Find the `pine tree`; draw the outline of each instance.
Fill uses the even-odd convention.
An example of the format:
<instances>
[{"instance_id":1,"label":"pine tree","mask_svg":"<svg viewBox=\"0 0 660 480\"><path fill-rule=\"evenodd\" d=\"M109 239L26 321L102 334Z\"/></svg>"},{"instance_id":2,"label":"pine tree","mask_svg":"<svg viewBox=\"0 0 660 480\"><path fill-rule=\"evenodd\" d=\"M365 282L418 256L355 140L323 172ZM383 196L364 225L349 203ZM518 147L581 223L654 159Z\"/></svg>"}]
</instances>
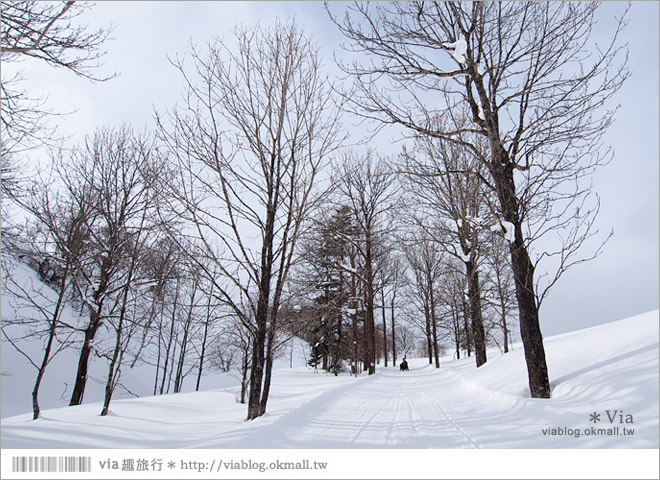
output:
<instances>
[{"instance_id":1,"label":"pine tree","mask_svg":"<svg viewBox=\"0 0 660 480\"><path fill-rule=\"evenodd\" d=\"M343 361L350 357L349 338L345 335L350 323L350 304L352 298L349 277L353 274L355 259L351 246L351 237L356 234L350 210L346 207L339 207L326 223L319 222L319 227L311 243L308 257L314 268L312 283L317 294L314 299L318 322L312 329L310 343L312 350L309 365L317 368L320 364L324 370L330 371L336 375L343 370Z\"/></svg>"}]
</instances>

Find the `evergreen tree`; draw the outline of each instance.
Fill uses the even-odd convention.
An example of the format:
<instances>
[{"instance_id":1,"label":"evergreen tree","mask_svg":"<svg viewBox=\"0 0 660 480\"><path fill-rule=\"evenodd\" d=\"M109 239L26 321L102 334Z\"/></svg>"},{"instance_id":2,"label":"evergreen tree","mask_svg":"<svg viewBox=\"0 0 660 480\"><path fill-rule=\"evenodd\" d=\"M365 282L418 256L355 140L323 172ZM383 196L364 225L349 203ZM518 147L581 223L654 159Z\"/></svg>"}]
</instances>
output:
<instances>
[{"instance_id":1,"label":"evergreen tree","mask_svg":"<svg viewBox=\"0 0 660 480\"><path fill-rule=\"evenodd\" d=\"M311 270L310 275L313 294L316 324L311 327L309 342L312 348L309 364L337 374L344 369L344 360L351 358L350 338L346 335L352 323L351 316L355 315L352 300L355 295L351 293L351 285L357 283L350 278L356 274L356 256L351 246L352 240L356 232L350 209L346 207L339 207L326 222L318 222L319 228L315 230L308 245L306 257Z\"/></svg>"}]
</instances>

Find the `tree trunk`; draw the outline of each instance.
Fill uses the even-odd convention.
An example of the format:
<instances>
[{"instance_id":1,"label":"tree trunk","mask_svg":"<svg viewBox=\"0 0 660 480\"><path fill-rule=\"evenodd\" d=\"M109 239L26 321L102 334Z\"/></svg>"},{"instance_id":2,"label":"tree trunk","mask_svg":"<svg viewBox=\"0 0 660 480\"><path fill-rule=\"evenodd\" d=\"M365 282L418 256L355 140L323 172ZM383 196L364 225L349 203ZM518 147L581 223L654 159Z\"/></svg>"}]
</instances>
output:
<instances>
[{"instance_id":1,"label":"tree trunk","mask_svg":"<svg viewBox=\"0 0 660 480\"><path fill-rule=\"evenodd\" d=\"M435 362L435 367L440 368L439 359L438 339L437 332L437 324L435 312L435 297L432 283L430 283L429 288L430 314L430 318L432 330L433 342L433 351Z\"/></svg>"},{"instance_id":2,"label":"tree trunk","mask_svg":"<svg viewBox=\"0 0 660 480\"><path fill-rule=\"evenodd\" d=\"M521 339L524 347L526 364L527 364L530 393L533 398L550 398L551 394L543 341L539 321L533 282L533 266L524 247L515 248L515 244L512 248L512 260L516 282L516 294L518 301L520 316ZM516 231L521 230L518 225Z\"/></svg>"},{"instance_id":3,"label":"tree trunk","mask_svg":"<svg viewBox=\"0 0 660 480\"><path fill-rule=\"evenodd\" d=\"M78 405L82 403L87 378L89 359L93 345L92 345L97 331L100 326L100 312L93 312L90 324L85 330L85 334L84 341L79 359L76 379L70 402L70 406Z\"/></svg>"},{"instance_id":4,"label":"tree trunk","mask_svg":"<svg viewBox=\"0 0 660 480\"><path fill-rule=\"evenodd\" d=\"M369 251L366 263L366 275L367 283L365 286L365 298L366 310L365 325L366 347L366 355L365 359L367 363L368 374L371 375L375 373L375 362L376 358L375 343L376 345L374 310L374 291L373 274L371 262L371 258L369 258L370 253Z\"/></svg>"},{"instance_id":5,"label":"tree trunk","mask_svg":"<svg viewBox=\"0 0 660 480\"><path fill-rule=\"evenodd\" d=\"M508 353L509 351L508 340L509 336L505 313L502 313L501 318L502 316L502 326L504 342L503 349L504 347L504 353Z\"/></svg>"},{"instance_id":6,"label":"tree trunk","mask_svg":"<svg viewBox=\"0 0 660 480\"><path fill-rule=\"evenodd\" d=\"M41 382L45 373L45 369L48 363L55 335L54 336L55 324L53 323L50 328L49 335L41 366L38 370L38 373L32 393L33 419L34 420L38 419L40 414L40 409L38 401L39 387L40 389ZM58 310L59 304L55 309Z\"/></svg>"},{"instance_id":7,"label":"tree trunk","mask_svg":"<svg viewBox=\"0 0 660 480\"><path fill-rule=\"evenodd\" d=\"M395 315L394 311L395 307L395 292L393 292L390 305L391 309L391 328L392 346L392 350L393 366L395 367L397 364L396 343L395 328Z\"/></svg>"},{"instance_id":8,"label":"tree trunk","mask_svg":"<svg viewBox=\"0 0 660 480\"><path fill-rule=\"evenodd\" d=\"M501 309L499 313L501 318L500 325L503 335L503 347L504 353L509 353L509 335L507 323L506 318L506 303L507 301L504 288L502 284L502 274L499 263L496 267L497 283L497 291L500 303L500 307Z\"/></svg>"},{"instance_id":9,"label":"tree trunk","mask_svg":"<svg viewBox=\"0 0 660 480\"><path fill-rule=\"evenodd\" d=\"M460 319L457 312L454 310L452 313L452 320L454 324L454 337L456 354L457 360L460 360Z\"/></svg>"},{"instance_id":10,"label":"tree trunk","mask_svg":"<svg viewBox=\"0 0 660 480\"><path fill-rule=\"evenodd\" d=\"M245 404L248 385L248 379L247 374L249 367L249 349L247 344L243 353L243 358L241 384L240 403Z\"/></svg>"},{"instance_id":11,"label":"tree trunk","mask_svg":"<svg viewBox=\"0 0 660 480\"><path fill-rule=\"evenodd\" d=\"M46 345L42 362L39 368L32 394L33 416L33 421L40 417L40 409L38 401L38 396L41 383L47 366L50 361L50 354L55 337L56 329L63 303L70 266L70 261L67 260L62 277L62 281L57 301L50 324L48 340Z\"/></svg>"},{"instance_id":12,"label":"tree trunk","mask_svg":"<svg viewBox=\"0 0 660 480\"><path fill-rule=\"evenodd\" d=\"M255 315L256 331L253 337L253 346L247 420L253 420L261 415L261 395L265 363L265 347L268 328L270 294L274 258L273 250L275 219L275 207L272 203L274 193L271 189L268 193L269 204L267 208L263 242L261 252L261 264L260 268L261 274L258 287L258 300ZM271 183L270 188L274 188Z\"/></svg>"},{"instance_id":13,"label":"tree trunk","mask_svg":"<svg viewBox=\"0 0 660 480\"><path fill-rule=\"evenodd\" d=\"M265 332L263 328L259 328L253 338L252 355L252 362L250 376L248 402L248 411L247 420L252 420L260 416L260 408L261 392L264 367L264 354Z\"/></svg>"},{"instance_id":14,"label":"tree trunk","mask_svg":"<svg viewBox=\"0 0 660 480\"><path fill-rule=\"evenodd\" d=\"M127 275L126 285L124 287L121 310L116 331L116 341L112 359L109 366L107 382L105 387L104 404L102 409L101 416L106 416L109 410L109 406L116 384L118 380L119 370L123 356L121 341L122 339L123 327L128 301L128 294L130 289L137 257L138 256L134 253L131 257L131 261Z\"/></svg>"},{"instance_id":15,"label":"tree trunk","mask_svg":"<svg viewBox=\"0 0 660 480\"><path fill-rule=\"evenodd\" d=\"M514 241L510 243L510 248L520 319L521 338L523 343L528 374L530 393L533 398L550 398L551 393L542 335L540 328L534 285L534 268L523 240L521 221L519 214L519 206L515 191L515 184L513 174L513 167L504 148L499 142L491 141L491 150L493 161L491 166L504 219L514 225Z\"/></svg>"},{"instance_id":16,"label":"tree trunk","mask_svg":"<svg viewBox=\"0 0 660 480\"><path fill-rule=\"evenodd\" d=\"M357 301L358 300L353 300L352 307L353 311L352 316L352 360L355 378L359 375L359 362L358 339L358 330L357 307ZM350 291L354 299L355 299L357 294L354 288Z\"/></svg>"},{"instance_id":17,"label":"tree trunk","mask_svg":"<svg viewBox=\"0 0 660 480\"><path fill-rule=\"evenodd\" d=\"M161 346L162 334L162 315L158 327L158 340L157 355L156 372L154 384L154 388L153 395L156 396L158 389L158 384L160 368L161 354L162 350Z\"/></svg>"},{"instance_id":18,"label":"tree trunk","mask_svg":"<svg viewBox=\"0 0 660 480\"><path fill-rule=\"evenodd\" d=\"M119 353L121 349L121 342L123 326L123 322L126 308L128 287L126 287L125 290L123 302L116 333L116 340L113 355L108 370L108 374L105 389L104 402L100 416L106 416L109 411L109 407L114 390L115 384L115 374L119 357Z\"/></svg>"},{"instance_id":19,"label":"tree trunk","mask_svg":"<svg viewBox=\"0 0 660 480\"><path fill-rule=\"evenodd\" d=\"M367 238L367 251L365 261L365 303L366 311L365 322L366 352L365 360L367 364L368 374L371 375L375 373L376 350L375 349L376 343L374 305L374 286L371 253L371 241Z\"/></svg>"},{"instance_id":20,"label":"tree trunk","mask_svg":"<svg viewBox=\"0 0 660 480\"><path fill-rule=\"evenodd\" d=\"M82 401L86 385L89 359L93 343L96 333L102 322L102 311L104 300L104 296L108 287L109 280L109 272L112 265L111 255L107 254L102 260L99 285L93 295L94 307L90 314L90 321L85 331L85 336L79 359L75 383L70 402L70 406L79 405Z\"/></svg>"},{"instance_id":21,"label":"tree trunk","mask_svg":"<svg viewBox=\"0 0 660 480\"><path fill-rule=\"evenodd\" d=\"M197 378L195 391L199 391L202 374L205 357L205 352L207 340L208 333L209 319L209 315L207 311L207 318L205 324L204 332L203 336L200 356L200 360ZM210 303L211 296L209 296L209 305Z\"/></svg>"},{"instance_id":22,"label":"tree trunk","mask_svg":"<svg viewBox=\"0 0 660 480\"><path fill-rule=\"evenodd\" d=\"M172 386L172 379L173 375L176 356L177 350L177 344L176 340L174 340L171 358L169 360L171 364L171 368L169 370L167 377L167 382L166 380L167 388L164 394L169 394L170 390Z\"/></svg>"},{"instance_id":23,"label":"tree trunk","mask_svg":"<svg viewBox=\"0 0 660 480\"><path fill-rule=\"evenodd\" d=\"M179 281L177 278L177 282L175 290L175 296L173 306L171 322L170 327L170 332L167 344L165 355L165 363L163 367L163 376L160 388L160 394L162 395L164 392L165 383L168 376L168 367L169 363L170 355L174 334L174 329L176 317L177 308L178 304L179 286ZM168 389L169 391L169 384Z\"/></svg>"},{"instance_id":24,"label":"tree trunk","mask_svg":"<svg viewBox=\"0 0 660 480\"><path fill-rule=\"evenodd\" d=\"M479 367L486 363L487 359L486 352L486 344L485 335L481 305L481 295L478 276L478 272L475 264L472 260L466 263L466 272L468 287L468 292L470 307L470 311L472 338L474 343L476 366Z\"/></svg>"},{"instance_id":25,"label":"tree trunk","mask_svg":"<svg viewBox=\"0 0 660 480\"><path fill-rule=\"evenodd\" d=\"M41 382L46 372L46 367L50 359L50 352L53 347L53 341L55 338L55 328L60 307L60 302L58 301L50 328L48 334L48 340L41 365L37 374L37 378L34 383L34 387L32 390L32 420L36 420L39 416L40 411L39 404L39 387L41 386Z\"/></svg>"},{"instance_id":26,"label":"tree trunk","mask_svg":"<svg viewBox=\"0 0 660 480\"><path fill-rule=\"evenodd\" d=\"M336 337L334 340L334 345L333 364L334 362L333 372L335 376L338 376L339 371L339 367L341 359L341 353L340 348L342 340L343 334L342 325L343 321L343 317L341 313L338 313L336 321L337 321L336 328ZM292 368L293 347L292 343L291 354L291 366Z\"/></svg>"},{"instance_id":27,"label":"tree trunk","mask_svg":"<svg viewBox=\"0 0 660 480\"><path fill-rule=\"evenodd\" d=\"M198 279L196 278L193 283L192 292L190 298L190 304L183 333L182 344L177 365L177 369L175 379L174 393L178 393L181 391L183 382L185 358L187 353L188 337L192 321L195 302L195 298L198 286Z\"/></svg>"},{"instance_id":28,"label":"tree trunk","mask_svg":"<svg viewBox=\"0 0 660 480\"><path fill-rule=\"evenodd\" d=\"M429 308L428 301L425 301L424 309L425 319L425 329L427 344L427 349L429 360L429 364L433 365L433 350L432 331L430 317L430 313Z\"/></svg>"},{"instance_id":29,"label":"tree trunk","mask_svg":"<svg viewBox=\"0 0 660 480\"><path fill-rule=\"evenodd\" d=\"M268 333L265 363L265 370L263 386L260 403L260 416L266 414L267 403L269 396L272 374L274 340L275 342L273 330Z\"/></svg>"},{"instance_id":30,"label":"tree trunk","mask_svg":"<svg viewBox=\"0 0 660 480\"><path fill-rule=\"evenodd\" d=\"M463 305L463 316L464 322L465 340L467 353L467 357L471 357L471 349L472 339L471 330L469 326L469 306L467 302L463 299L462 303Z\"/></svg>"},{"instance_id":31,"label":"tree trunk","mask_svg":"<svg viewBox=\"0 0 660 480\"><path fill-rule=\"evenodd\" d=\"M388 350L387 343L388 345L387 328L386 322L385 303L385 298L383 290L381 290L382 317L383 329L383 337L384 367L388 367Z\"/></svg>"}]
</instances>

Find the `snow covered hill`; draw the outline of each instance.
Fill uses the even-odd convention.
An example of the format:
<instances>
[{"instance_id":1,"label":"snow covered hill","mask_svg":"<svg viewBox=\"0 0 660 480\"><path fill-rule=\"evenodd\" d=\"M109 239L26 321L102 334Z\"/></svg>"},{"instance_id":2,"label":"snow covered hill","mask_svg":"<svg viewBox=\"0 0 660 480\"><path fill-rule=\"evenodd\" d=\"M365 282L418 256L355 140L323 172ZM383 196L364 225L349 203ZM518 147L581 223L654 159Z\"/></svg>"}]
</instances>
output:
<instances>
[{"instance_id":1,"label":"snow covered hill","mask_svg":"<svg viewBox=\"0 0 660 480\"><path fill-rule=\"evenodd\" d=\"M3 337L1 353L2 374L0 391L1 395L0 411L3 418L31 412L32 408L31 392L34 386L37 370L14 348ZM51 360L40 388L39 403L43 410L67 406L70 399L79 353L76 349L64 349ZM124 365L119 385L113 396L113 400L150 396L154 390L155 366L139 363L133 367ZM43 283L37 272L22 261L11 262L11 274L16 284L28 291L33 291L36 302L47 305L56 300L57 296L53 290ZM93 358L90 364L89 379L84 397L85 403L103 402L108 367L105 359ZM41 314L25 301L17 299L6 285L2 285L1 307L3 322L8 318L42 318ZM233 387L238 387L241 378L238 373L222 373L207 367L200 383L203 390ZM298 339L294 339L282 358L276 359L275 365L283 367L306 365L308 345ZM40 339L28 337L20 341L20 348L36 362L40 362L43 356L44 342ZM79 313L66 306L62 316L71 324L83 324L88 320L79 318ZM197 377L190 373L183 380L182 392L194 391Z\"/></svg>"},{"instance_id":2,"label":"snow covered hill","mask_svg":"<svg viewBox=\"0 0 660 480\"><path fill-rule=\"evenodd\" d=\"M325 375L304 367L276 369L267 414L256 421L245 422L246 407L235 402L236 385L199 392L113 401L109 417L99 417L100 403L45 410L36 422L27 414L2 419L2 448L429 448L659 448L658 310L619 321L545 339L553 397L549 401L529 398L522 346L514 344L514 351L503 356L491 351L489 362L477 371L472 358L458 360L444 359L440 369L433 369L424 358L411 360L409 373L393 368L379 368L376 375L358 377Z\"/></svg>"}]
</instances>

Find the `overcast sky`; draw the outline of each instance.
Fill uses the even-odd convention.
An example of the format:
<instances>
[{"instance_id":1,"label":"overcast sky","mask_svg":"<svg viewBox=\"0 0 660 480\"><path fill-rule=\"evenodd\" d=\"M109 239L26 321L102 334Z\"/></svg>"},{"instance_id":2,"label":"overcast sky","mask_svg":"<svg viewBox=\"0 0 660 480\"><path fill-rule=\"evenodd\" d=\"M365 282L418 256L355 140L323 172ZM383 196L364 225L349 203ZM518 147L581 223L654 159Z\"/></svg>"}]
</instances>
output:
<instances>
[{"instance_id":1,"label":"overcast sky","mask_svg":"<svg viewBox=\"0 0 660 480\"><path fill-rule=\"evenodd\" d=\"M542 333L547 336L615 320L658 308L659 286L658 232L659 178L659 97L658 2L632 2L629 26L623 35L630 48L630 67L632 75L619 94L621 109L606 139L615 149L614 161L594 175L594 186L602 201L598 225L603 234L613 228L615 233L601 256L568 272L552 292L541 310ZM114 25L113 38L106 45L108 51L102 73L119 72L119 77L104 83L92 83L68 73L28 62L23 63L27 85L36 94L47 94L53 111L76 111L59 120L61 130L77 139L103 125L131 124L139 129L151 126L154 108L160 110L173 105L179 97L183 86L180 76L166 58L186 53L190 41L202 45L216 37L232 40L232 27L237 23L270 25L276 17L285 20L293 15L320 44L326 65L330 67L343 39L329 20L320 2L98 2L84 17L93 27ZM600 14L610 16L623 10L623 3L606 1ZM377 144L388 153L397 151L396 132L386 133L391 145ZM341 2L332 2L334 11L341 8Z\"/></svg>"}]
</instances>

